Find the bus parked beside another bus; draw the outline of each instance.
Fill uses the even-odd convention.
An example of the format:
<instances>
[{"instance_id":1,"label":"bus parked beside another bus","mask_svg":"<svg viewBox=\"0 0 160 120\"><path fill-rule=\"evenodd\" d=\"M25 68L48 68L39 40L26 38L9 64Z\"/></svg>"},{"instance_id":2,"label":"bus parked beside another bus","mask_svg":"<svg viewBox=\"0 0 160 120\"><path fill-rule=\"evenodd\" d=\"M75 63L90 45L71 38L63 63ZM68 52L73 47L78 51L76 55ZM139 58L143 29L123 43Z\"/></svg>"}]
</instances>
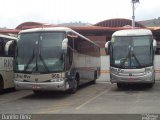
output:
<instances>
[{"instance_id":1,"label":"bus parked beside another bus","mask_svg":"<svg viewBox=\"0 0 160 120\"><path fill-rule=\"evenodd\" d=\"M107 51L109 52L110 56L110 81L113 83L117 83L117 88L122 88L125 84L132 83L144 83L151 87L154 85L155 81L155 77L154 60L154 53L156 49L157 44L155 39L154 41L152 33L150 30L142 29L130 29L128 30L123 30L117 31L113 33L111 41L108 41L105 45Z\"/></svg>"},{"instance_id":2,"label":"bus parked beside another bus","mask_svg":"<svg viewBox=\"0 0 160 120\"><path fill-rule=\"evenodd\" d=\"M27 89L32 90L36 93L39 93L39 91L52 90L64 91L69 90L74 93L79 85L87 82L91 81L95 82L100 75L100 47L90 40L69 28L63 27L55 27L53 28L37 28L25 30L21 31L18 36L17 51L15 57L14 67L15 77L14 81L16 89Z\"/></svg>"},{"instance_id":3,"label":"bus parked beside another bus","mask_svg":"<svg viewBox=\"0 0 160 120\"><path fill-rule=\"evenodd\" d=\"M4 35L0 34L0 91L2 91L4 89L10 88L14 87L14 83L13 80L14 76L13 69L13 59L15 51L16 39L17 39L16 37L12 37L7 35Z\"/></svg>"}]
</instances>

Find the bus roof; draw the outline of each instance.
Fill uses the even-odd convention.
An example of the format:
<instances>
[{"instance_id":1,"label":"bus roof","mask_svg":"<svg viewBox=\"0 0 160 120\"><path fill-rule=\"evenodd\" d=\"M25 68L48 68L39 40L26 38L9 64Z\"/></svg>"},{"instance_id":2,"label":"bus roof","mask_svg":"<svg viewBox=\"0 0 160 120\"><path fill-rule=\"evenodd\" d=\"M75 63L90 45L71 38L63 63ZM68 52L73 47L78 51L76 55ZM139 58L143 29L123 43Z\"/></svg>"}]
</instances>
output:
<instances>
[{"instance_id":1,"label":"bus roof","mask_svg":"<svg viewBox=\"0 0 160 120\"><path fill-rule=\"evenodd\" d=\"M50 31L67 31L65 32L69 31L67 32L72 31L74 31L72 29L65 27L43 27L45 28L41 27L43 28L34 28L20 31L19 33L24 33L33 32L37 32Z\"/></svg>"},{"instance_id":2,"label":"bus roof","mask_svg":"<svg viewBox=\"0 0 160 120\"><path fill-rule=\"evenodd\" d=\"M77 35L83 38L96 45L97 47L98 45L89 39L85 37L77 32L67 27L45 27L43 28L34 28L20 31L19 34L24 33L37 32L42 32L53 31L66 32L66 33L69 32L75 33Z\"/></svg>"},{"instance_id":3,"label":"bus roof","mask_svg":"<svg viewBox=\"0 0 160 120\"><path fill-rule=\"evenodd\" d=\"M0 34L0 38L6 38L14 40L18 40L17 39L16 37L6 35Z\"/></svg>"},{"instance_id":4,"label":"bus roof","mask_svg":"<svg viewBox=\"0 0 160 120\"><path fill-rule=\"evenodd\" d=\"M115 36L139 36L148 35L152 35L152 32L150 30L146 29L129 29L127 30L120 30L113 33L112 37Z\"/></svg>"}]
</instances>

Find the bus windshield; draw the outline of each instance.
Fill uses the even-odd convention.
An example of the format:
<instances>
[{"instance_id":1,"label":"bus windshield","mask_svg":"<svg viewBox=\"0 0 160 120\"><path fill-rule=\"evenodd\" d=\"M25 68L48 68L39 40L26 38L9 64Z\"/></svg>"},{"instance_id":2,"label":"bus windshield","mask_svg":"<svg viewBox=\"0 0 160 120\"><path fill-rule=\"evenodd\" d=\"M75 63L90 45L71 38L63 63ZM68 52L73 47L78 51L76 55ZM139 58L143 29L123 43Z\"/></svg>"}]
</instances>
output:
<instances>
[{"instance_id":1,"label":"bus windshield","mask_svg":"<svg viewBox=\"0 0 160 120\"><path fill-rule=\"evenodd\" d=\"M17 51L15 59L15 68L14 66L15 71L20 72L42 72L40 73L46 72L50 72L63 71L64 67L63 58L61 47L62 40L64 39L65 34L61 32L37 32L33 33L21 33L19 36L17 47Z\"/></svg>"},{"instance_id":2,"label":"bus windshield","mask_svg":"<svg viewBox=\"0 0 160 120\"><path fill-rule=\"evenodd\" d=\"M111 65L116 67L123 68L140 68L149 66L153 65L153 55L152 36L121 36L117 37L113 37L111 41L111 49L112 53L111 58Z\"/></svg>"}]
</instances>

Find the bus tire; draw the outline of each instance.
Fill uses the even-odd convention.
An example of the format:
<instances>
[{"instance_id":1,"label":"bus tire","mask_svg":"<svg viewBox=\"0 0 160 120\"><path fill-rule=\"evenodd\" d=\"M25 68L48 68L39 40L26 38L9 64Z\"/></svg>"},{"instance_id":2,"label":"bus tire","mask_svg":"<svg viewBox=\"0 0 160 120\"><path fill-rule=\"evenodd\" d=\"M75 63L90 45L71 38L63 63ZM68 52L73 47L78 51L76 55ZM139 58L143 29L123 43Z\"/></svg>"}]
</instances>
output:
<instances>
[{"instance_id":1,"label":"bus tire","mask_svg":"<svg viewBox=\"0 0 160 120\"><path fill-rule=\"evenodd\" d=\"M117 83L117 87L118 89L122 89L124 86L124 84L122 83Z\"/></svg>"},{"instance_id":2,"label":"bus tire","mask_svg":"<svg viewBox=\"0 0 160 120\"><path fill-rule=\"evenodd\" d=\"M147 83L147 87L149 88L153 88L154 84L155 83Z\"/></svg>"},{"instance_id":3,"label":"bus tire","mask_svg":"<svg viewBox=\"0 0 160 120\"><path fill-rule=\"evenodd\" d=\"M97 75L97 71L95 71L94 74L94 80L91 82L94 84L96 84Z\"/></svg>"},{"instance_id":4,"label":"bus tire","mask_svg":"<svg viewBox=\"0 0 160 120\"><path fill-rule=\"evenodd\" d=\"M41 95L42 93L42 91L34 90L33 91L35 95Z\"/></svg>"},{"instance_id":5,"label":"bus tire","mask_svg":"<svg viewBox=\"0 0 160 120\"><path fill-rule=\"evenodd\" d=\"M4 82L2 77L0 75L0 92L2 92L4 88Z\"/></svg>"},{"instance_id":6,"label":"bus tire","mask_svg":"<svg viewBox=\"0 0 160 120\"><path fill-rule=\"evenodd\" d=\"M78 73L73 81L73 85L71 89L70 88L69 93L73 94L76 93L77 90L79 85L79 76Z\"/></svg>"}]
</instances>

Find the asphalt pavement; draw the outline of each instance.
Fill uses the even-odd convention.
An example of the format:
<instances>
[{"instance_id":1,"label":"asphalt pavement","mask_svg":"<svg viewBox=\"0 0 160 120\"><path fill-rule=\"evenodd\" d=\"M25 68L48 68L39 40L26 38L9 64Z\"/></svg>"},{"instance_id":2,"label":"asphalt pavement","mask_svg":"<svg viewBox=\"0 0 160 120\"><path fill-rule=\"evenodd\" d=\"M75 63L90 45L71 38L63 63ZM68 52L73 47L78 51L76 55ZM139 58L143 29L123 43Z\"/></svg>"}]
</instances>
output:
<instances>
[{"instance_id":1,"label":"asphalt pavement","mask_svg":"<svg viewBox=\"0 0 160 120\"><path fill-rule=\"evenodd\" d=\"M116 84L112 84L108 82L101 83L93 84L88 84L81 86L75 94L71 94L63 92L45 92L39 95L35 95L32 91L28 90L15 91L13 90L5 92L0 95L0 113L3 115L9 114L22 115L20 114L27 115L32 115L32 119L37 120L42 118L46 116L48 120L54 118L61 118L62 116L68 120L72 118L77 117L76 119L93 119L91 120L98 119L112 119L116 120L129 118L127 119L131 120L134 118L139 120L139 119L152 117L156 120L160 119L160 82L156 82L153 88L148 88L144 85L131 85L123 89L118 89ZM148 115L147 117L144 115Z\"/></svg>"}]
</instances>

